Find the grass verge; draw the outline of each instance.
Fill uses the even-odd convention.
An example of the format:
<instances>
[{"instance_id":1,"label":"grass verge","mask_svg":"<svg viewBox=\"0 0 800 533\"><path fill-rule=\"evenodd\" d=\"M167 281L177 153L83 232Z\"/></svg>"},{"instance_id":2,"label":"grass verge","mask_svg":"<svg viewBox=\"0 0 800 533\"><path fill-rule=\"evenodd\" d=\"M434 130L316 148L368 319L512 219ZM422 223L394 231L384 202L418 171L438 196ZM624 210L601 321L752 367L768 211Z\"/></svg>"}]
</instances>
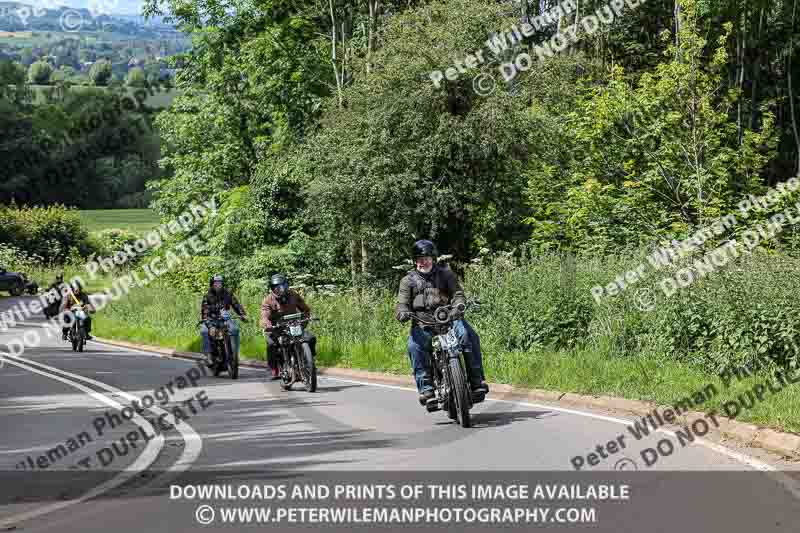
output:
<instances>
[{"instance_id":1,"label":"grass verge","mask_svg":"<svg viewBox=\"0 0 800 533\"><path fill-rule=\"evenodd\" d=\"M686 398L694 398L691 410L724 413L724 403L732 401L742 404L742 398L759 383L766 384L768 375L735 380L727 388L718 377L688 363L638 355L618 356L601 346L581 347L569 350L533 349L525 351L502 350L488 335L490 341L482 344L486 374L489 381L526 387L594 395L608 395L672 406ZM358 299L348 295L323 298L309 298L308 302L322 320L313 329L318 338L319 365L360 369L406 375L410 373L408 357L405 352L407 329L393 321L391 298ZM150 287L135 291L101 311L95 321L95 332L98 336L147 344L184 351L200 351L199 331L195 325L199 317L200 295L176 294L167 287ZM787 385L778 393L767 392L751 409L741 409L736 419L791 432L800 432L800 385ZM265 344L256 320L261 295L245 295L242 300L252 320L241 325L241 353L243 358L264 360ZM702 402L697 401L697 391L706 391ZM475 322L478 332L487 318Z\"/></svg>"}]
</instances>

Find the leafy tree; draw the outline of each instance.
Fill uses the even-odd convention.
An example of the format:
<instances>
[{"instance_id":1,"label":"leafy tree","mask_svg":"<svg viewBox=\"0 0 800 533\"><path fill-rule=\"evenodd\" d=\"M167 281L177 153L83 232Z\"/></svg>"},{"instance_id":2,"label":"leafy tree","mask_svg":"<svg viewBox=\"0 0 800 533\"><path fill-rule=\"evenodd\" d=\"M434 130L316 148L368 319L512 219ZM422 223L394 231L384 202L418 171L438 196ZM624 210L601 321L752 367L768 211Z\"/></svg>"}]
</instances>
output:
<instances>
[{"instance_id":1,"label":"leafy tree","mask_svg":"<svg viewBox=\"0 0 800 533\"><path fill-rule=\"evenodd\" d=\"M51 65L45 61L40 60L31 65L28 70L28 79L30 83L38 85L45 85L50 82L50 78L53 72L53 69Z\"/></svg>"},{"instance_id":2,"label":"leafy tree","mask_svg":"<svg viewBox=\"0 0 800 533\"><path fill-rule=\"evenodd\" d=\"M89 72L89 77L93 86L106 86L110 81L112 77L112 68L111 63L106 60L100 60L93 64Z\"/></svg>"},{"instance_id":3,"label":"leafy tree","mask_svg":"<svg viewBox=\"0 0 800 533\"><path fill-rule=\"evenodd\" d=\"M133 67L128 73L126 79L126 85L133 87L144 87L146 84L146 80L145 73L143 69L138 67Z\"/></svg>"},{"instance_id":4,"label":"leafy tree","mask_svg":"<svg viewBox=\"0 0 800 533\"><path fill-rule=\"evenodd\" d=\"M575 106L562 125L563 133L552 138L568 147L569 157L535 161L528 170L528 195L536 212L529 220L534 226L534 241L543 247L563 239L581 248L604 252L643 244L655 238L682 236L732 210L740 195L757 191L761 182L760 175L775 146L772 114L764 110L758 132L746 127L740 144L734 115L737 91L725 89L726 45L730 33L723 33L711 51L702 35L706 32L693 0L681 1L679 33L675 41L665 34L670 43L664 54L668 59L640 77L635 88L626 83L621 67L614 68L606 84L585 84Z\"/></svg>"}]
</instances>

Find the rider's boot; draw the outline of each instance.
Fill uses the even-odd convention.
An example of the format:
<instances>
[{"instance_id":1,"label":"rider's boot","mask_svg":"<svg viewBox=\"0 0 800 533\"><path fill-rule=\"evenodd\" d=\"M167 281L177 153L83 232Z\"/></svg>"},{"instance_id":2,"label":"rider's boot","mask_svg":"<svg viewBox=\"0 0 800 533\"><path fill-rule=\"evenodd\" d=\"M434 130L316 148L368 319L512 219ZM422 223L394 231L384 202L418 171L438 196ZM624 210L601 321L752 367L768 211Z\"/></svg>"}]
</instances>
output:
<instances>
[{"instance_id":1,"label":"rider's boot","mask_svg":"<svg viewBox=\"0 0 800 533\"><path fill-rule=\"evenodd\" d=\"M426 389L420 393L419 398L419 402L422 406L426 406L428 402L432 400L435 401L435 392L431 389Z\"/></svg>"},{"instance_id":2,"label":"rider's boot","mask_svg":"<svg viewBox=\"0 0 800 533\"><path fill-rule=\"evenodd\" d=\"M467 372L470 383L471 394L473 402L478 403L482 402L489 391L488 385L482 377L482 375L476 375L476 372L468 366ZM471 361L471 350L468 348L464 348L463 353L464 351L465 361L469 364Z\"/></svg>"}]
</instances>

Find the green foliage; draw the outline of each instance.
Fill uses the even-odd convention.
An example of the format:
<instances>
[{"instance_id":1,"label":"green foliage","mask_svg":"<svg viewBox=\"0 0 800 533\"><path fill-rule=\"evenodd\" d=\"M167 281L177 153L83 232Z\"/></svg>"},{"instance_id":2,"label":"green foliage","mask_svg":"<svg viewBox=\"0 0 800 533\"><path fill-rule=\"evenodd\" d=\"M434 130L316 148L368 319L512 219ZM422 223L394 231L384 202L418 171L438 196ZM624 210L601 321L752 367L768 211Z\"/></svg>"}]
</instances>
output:
<instances>
[{"instance_id":1,"label":"green foliage","mask_svg":"<svg viewBox=\"0 0 800 533\"><path fill-rule=\"evenodd\" d=\"M90 237L97 251L97 255L103 257L112 257L116 252L125 251L125 246L134 244L139 237L135 234L125 230L112 228L93 233Z\"/></svg>"},{"instance_id":2,"label":"green foliage","mask_svg":"<svg viewBox=\"0 0 800 533\"><path fill-rule=\"evenodd\" d=\"M605 83L584 83L575 108L561 125L564 134L554 136L555 142L567 142L570 155L563 165L557 160L538 162L528 170L529 197L536 210L530 221L535 227L534 242L542 247L560 238L590 252L636 248L654 239L685 235L710 220L732 211L741 194L759 192L760 176L775 146L772 113L762 111L759 131L744 127L740 138L735 120L731 118L737 95L725 87L728 64L726 49L731 29L729 24L713 45L701 37L705 22L697 17L693 1L682 2L680 33L663 54L669 59L641 75L635 88L630 86L620 67L615 67Z\"/></svg>"},{"instance_id":3,"label":"green foliage","mask_svg":"<svg viewBox=\"0 0 800 533\"><path fill-rule=\"evenodd\" d=\"M34 254L30 254L14 246L13 244L2 242L0 245L0 266L9 271L19 271L26 272L33 268L41 266L45 262L43 258Z\"/></svg>"},{"instance_id":4,"label":"green foliage","mask_svg":"<svg viewBox=\"0 0 800 533\"><path fill-rule=\"evenodd\" d=\"M333 239L340 249L346 249L353 238L365 242L371 266L379 274L387 273L389 266L404 257L412 236L436 238L441 250L466 260L482 243L497 248L515 245L527 237L519 221L528 211L522 200L523 183L517 177L529 154L524 140L534 126L525 114L525 102L499 87L492 96L480 97L473 92L470 77L436 88L426 74L449 64L456 55L480 46L490 31L511 23L491 4L464 0L453 2L435 2L423 10L404 12L386 22L384 43L371 59L375 69L369 74L354 73L354 84L343 93L346 105L330 102L319 130L294 157L289 166L294 170L297 181L308 184L308 218L314 221L326 238Z\"/></svg>"},{"instance_id":5,"label":"green foliage","mask_svg":"<svg viewBox=\"0 0 800 533\"><path fill-rule=\"evenodd\" d=\"M125 81L126 85L133 87L144 87L146 84L146 79L145 74L143 69L139 67L135 67L129 70Z\"/></svg>"},{"instance_id":6,"label":"green foliage","mask_svg":"<svg viewBox=\"0 0 800 533\"><path fill-rule=\"evenodd\" d=\"M53 72L52 66L46 61L41 60L31 64L28 70L28 81L33 84L41 85L45 85L49 83Z\"/></svg>"},{"instance_id":7,"label":"green foliage","mask_svg":"<svg viewBox=\"0 0 800 533\"><path fill-rule=\"evenodd\" d=\"M106 86L110 82L112 75L112 68L111 63L105 60L101 60L94 63L90 69L89 73L89 77L92 85L97 86Z\"/></svg>"},{"instance_id":8,"label":"green foliage","mask_svg":"<svg viewBox=\"0 0 800 533\"><path fill-rule=\"evenodd\" d=\"M52 206L44 208L21 208L0 206L0 243L13 244L16 248L24 250L26 254L38 256L46 263L63 263L74 248L83 256L87 256L93 251L86 230L81 226L80 217L77 211L67 209L62 206Z\"/></svg>"}]
</instances>

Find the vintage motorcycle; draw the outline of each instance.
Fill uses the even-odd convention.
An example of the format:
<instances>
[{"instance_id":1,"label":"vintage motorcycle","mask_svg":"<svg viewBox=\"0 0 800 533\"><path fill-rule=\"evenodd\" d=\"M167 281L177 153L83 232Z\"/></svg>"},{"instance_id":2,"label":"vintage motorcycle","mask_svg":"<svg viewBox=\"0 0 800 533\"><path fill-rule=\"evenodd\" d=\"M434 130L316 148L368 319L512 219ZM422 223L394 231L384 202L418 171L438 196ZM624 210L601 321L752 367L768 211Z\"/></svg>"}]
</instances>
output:
<instances>
[{"instance_id":1,"label":"vintage motorcycle","mask_svg":"<svg viewBox=\"0 0 800 533\"><path fill-rule=\"evenodd\" d=\"M312 320L319 320L314 318L303 318L303 312L282 316L274 327L264 329L268 333L277 331L278 351L281 361L281 385L284 390L290 390L293 384L297 382L303 382L307 392L315 392L317 388L317 371L313 353L304 335L305 331L305 325Z\"/></svg>"},{"instance_id":2,"label":"vintage motorcycle","mask_svg":"<svg viewBox=\"0 0 800 533\"><path fill-rule=\"evenodd\" d=\"M468 429L471 425L470 410L474 404L484 401L484 395L473 395L467 375L462 348L453 328L451 313L455 306L439 306L432 314L424 313L411 313L419 325L433 334L432 343L432 362L435 397L427 402L426 409L430 412L441 410L447 411L449 418L458 422L463 427ZM475 299L464 304L459 304L458 308L461 315L469 309L480 309L480 302Z\"/></svg>"},{"instance_id":3,"label":"vintage motorcycle","mask_svg":"<svg viewBox=\"0 0 800 533\"><path fill-rule=\"evenodd\" d=\"M74 305L71 309L72 315L74 318L68 333L68 341L71 343L73 351L83 352L85 344L87 339L87 335L85 323L89 315L82 305Z\"/></svg>"},{"instance_id":4,"label":"vintage motorcycle","mask_svg":"<svg viewBox=\"0 0 800 533\"><path fill-rule=\"evenodd\" d=\"M219 318L210 318L204 321L202 320L196 324L199 325L204 323L208 329L211 352L212 370L215 377L218 377L223 370L227 370L232 380L238 379L239 367L239 354L234 352L229 331L228 322L231 316L229 310L221 310Z\"/></svg>"}]
</instances>

